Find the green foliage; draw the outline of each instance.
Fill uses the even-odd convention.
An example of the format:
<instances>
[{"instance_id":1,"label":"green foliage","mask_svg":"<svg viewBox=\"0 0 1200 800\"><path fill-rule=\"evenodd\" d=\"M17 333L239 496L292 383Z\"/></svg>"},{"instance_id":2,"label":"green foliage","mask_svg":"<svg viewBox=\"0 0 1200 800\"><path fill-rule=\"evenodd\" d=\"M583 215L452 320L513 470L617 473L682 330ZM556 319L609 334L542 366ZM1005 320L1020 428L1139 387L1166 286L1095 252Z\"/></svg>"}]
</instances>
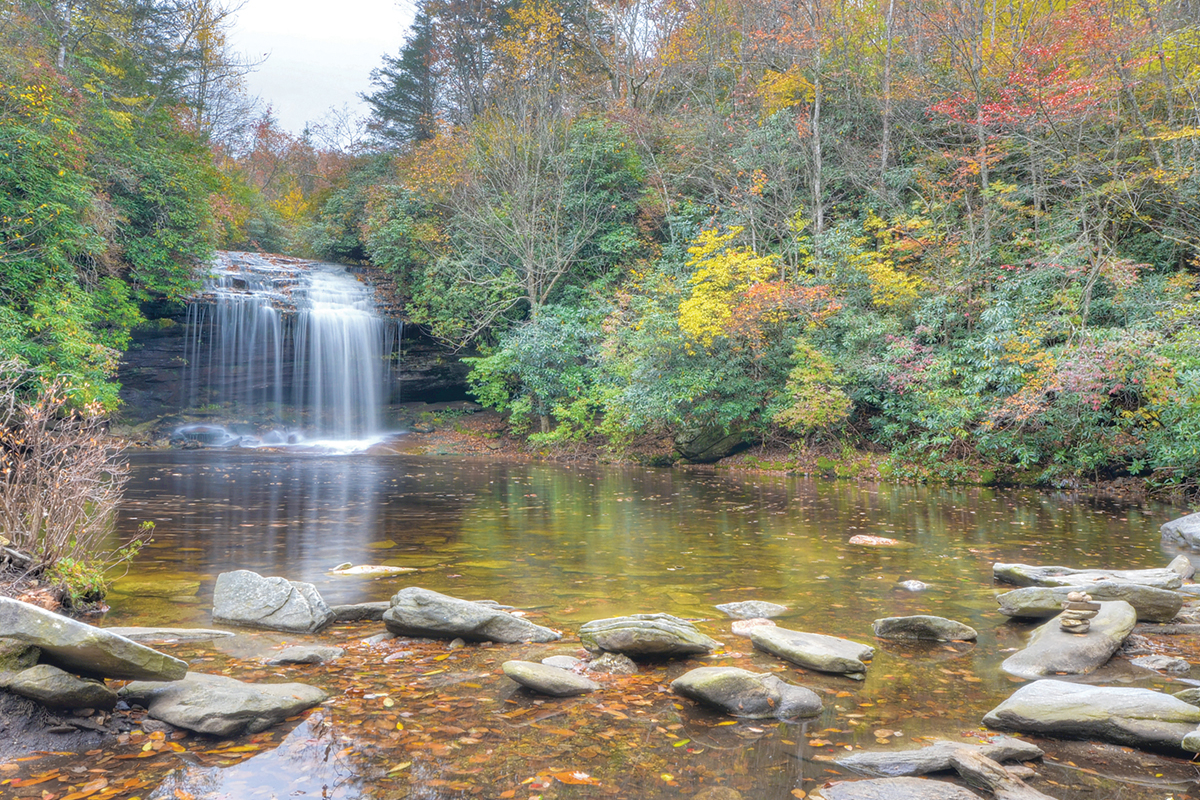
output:
<instances>
[{"instance_id":1,"label":"green foliage","mask_svg":"<svg viewBox=\"0 0 1200 800\"><path fill-rule=\"evenodd\" d=\"M831 429L840 424L849 416L851 405L850 400L838 386L838 378L830 361L803 338L798 338L792 356L796 366L788 373L782 405L773 415L773 421L789 430L805 436L814 431Z\"/></svg>"}]
</instances>

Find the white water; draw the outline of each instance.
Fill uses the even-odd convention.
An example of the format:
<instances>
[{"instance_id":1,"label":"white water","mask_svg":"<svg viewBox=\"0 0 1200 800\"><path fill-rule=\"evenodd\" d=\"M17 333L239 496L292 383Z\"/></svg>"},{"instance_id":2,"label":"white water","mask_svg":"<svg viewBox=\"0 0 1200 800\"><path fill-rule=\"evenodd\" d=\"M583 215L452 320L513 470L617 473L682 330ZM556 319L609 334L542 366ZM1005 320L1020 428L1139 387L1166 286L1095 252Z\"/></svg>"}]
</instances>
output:
<instances>
[{"instance_id":1,"label":"white water","mask_svg":"<svg viewBox=\"0 0 1200 800\"><path fill-rule=\"evenodd\" d=\"M209 424L184 426L179 434L217 446L271 446L300 445L338 451L358 451L381 439L385 433L383 410L390 396L390 358L395 341L396 325L378 314L372 290L340 266L271 258L249 253L222 253L207 282L202 296L189 309L186 353L189 411L242 422L238 425Z\"/></svg>"}]
</instances>

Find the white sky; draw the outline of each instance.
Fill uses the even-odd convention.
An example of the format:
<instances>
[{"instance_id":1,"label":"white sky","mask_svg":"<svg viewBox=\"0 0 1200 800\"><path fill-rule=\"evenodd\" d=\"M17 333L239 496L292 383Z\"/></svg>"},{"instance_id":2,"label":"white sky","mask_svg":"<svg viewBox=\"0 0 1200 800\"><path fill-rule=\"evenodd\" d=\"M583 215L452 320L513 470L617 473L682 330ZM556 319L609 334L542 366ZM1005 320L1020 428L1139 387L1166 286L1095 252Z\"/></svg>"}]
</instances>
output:
<instances>
[{"instance_id":1,"label":"white sky","mask_svg":"<svg viewBox=\"0 0 1200 800\"><path fill-rule=\"evenodd\" d=\"M264 106L270 104L284 128L298 134L306 122L319 120L330 107L341 108L344 103L360 114L366 109L356 95L370 89L370 71L380 65L383 54L396 54L404 41L415 12L410 0L246 0L232 27L230 38L234 50L258 59L269 53L266 63L246 78L249 94L259 96Z\"/></svg>"}]
</instances>

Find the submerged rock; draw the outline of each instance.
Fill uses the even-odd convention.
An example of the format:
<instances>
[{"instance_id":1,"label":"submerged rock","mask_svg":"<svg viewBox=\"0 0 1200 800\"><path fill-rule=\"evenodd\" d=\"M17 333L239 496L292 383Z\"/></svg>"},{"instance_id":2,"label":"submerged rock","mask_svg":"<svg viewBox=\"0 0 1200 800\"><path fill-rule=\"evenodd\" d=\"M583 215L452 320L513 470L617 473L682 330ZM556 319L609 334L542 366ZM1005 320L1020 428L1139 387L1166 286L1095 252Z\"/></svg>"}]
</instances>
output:
<instances>
[{"instance_id":1,"label":"submerged rock","mask_svg":"<svg viewBox=\"0 0 1200 800\"><path fill-rule=\"evenodd\" d=\"M82 679L50 665L43 664L21 671L8 682L9 691L37 702L50 710L63 710L77 708L91 708L109 711L117 704L117 693L100 681Z\"/></svg>"},{"instance_id":2,"label":"submerged rock","mask_svg":"<svg viewBox=\"0 0 1200 800\"><path fill-rule=\"evenodd\" d=\"M1179 574L1170 569L1118 570L1076 569L1059 566L1037 566L1018 564L994 563L993 570L995 580L1020 586L1086 586L1103 581L1135 584L1162 589L1177 589L1183 584Z\"/></svg>"},{"instance_id":3,"label":"submerged rock","mask_svg":"<svg viewBox=\"0 0 1200 800\"><path fill-rule=\"evenodd\" d=\"M1163 541L1192 548L1200 548L1200 513L1194 513L1168 522L1161 526L1160 530Z\"/></svg>"},{"instance_id":4,"label":"submerged rock","mask_svg":"<svg viewBox=\"0 0 1200 800\"><path fill-rule=\"evenodd\" d=\"M314 664L322 663L336 659L342 656L345 652L342 648L329 646L322 646L300 645L286 648L270 659L266 663L273 666L283 665Z\"/></svg>"},{"instance_id":5,"label":"submerged rock","mask_svg":"<svg viewBox=\"0 0 1200 800\"><path fill-rule=\"evenodd\" d=\"M635 674L639 671L636 663L629 657L620 653L605 652L585 663L585 670L598 674Z\"/></svg>"},{"instance_id":6,"label":"submerged rock","mask_svg":"<svg viewBox=\"0 0 1200 800\"><path fill-rule=\"evenodd\" d=\"M153 682L133 682L120 691L121 698L146 707L150 717L194 732L224 737L260 732L325 700L328 696L321 689L298 683L270 684L249 684L224 676L190 672L185 679L171 683Z\"/></svg>"},{"instance_id":7,"label":"submerged rock","mask_svg":"<svg viewBox=\"0 0 1200 800\"><path fill-rule=\"evenodd\" d=\"M1000 605L999 611L1007 616L1019 618L1048 618L1056 616L1062 611L1062 604L1071 592L1086 592L1097 602L1122 600L1133 606L1139 621L1166 622L1174 618L1182 608L1183 598L1179 592L1135 584L1110 581L1102 581L1086 585L1075 585L1056 587L1027 587L1013 590L1000 595L997 599Z\"/></svg>"},{"instance_id":8,"label":"submerged rock","mask_svg":"<svg viewBox=\"0 0 1200 800\"><path fill-rule=\"evenodd\" d=\"M1085 634L1070 633L1062 630L1057 617L1038 628L1033 634L1026 648L1006 659L1001 666L1004 671L1017 677L1032 679L1058 674L1076 675L1089 673L1105 664L1119 648L1132 631L1136 623L1136 613L1131 605L1123 601L1102 602L1098 615L1091 619L1090 631Z\"/></svg>"},{"instance_id":9,"label":"submerged rock","mask_svg":"<svg viewBox=\"0 0 1200 800\"><path fill-rule=\"evenodd\" d=\"M822 700L811 690L790 684L771 674L761 674L734 667L701 667L688 672L673 681L670 686L676 693L716 707L734 716L756 719L772 718L787 719L815 717L822 711Z\"/></svg>"},{"instance_id":10,"label":"submerged rock","mask_svg":"<svg viewBox=\"0 0 1200 800\"><path fill-rule=\"evenodd\" d=\"M863 644L827 635L800 632L778 627L764 627L751 630L751 641L755 647L803 667L825 672L837 673L860 679L866 668L865 662L873 656L874 648Z\"/></svg>"},{"instance_id":11,"label":"submerged rock","mask_svg":"<svg viewBox=\"0 0 1200 800\"><path fill-rule=\"evenodd\" d=\"M166 627L113 627L103 629L111 633L122 636L141 643L164 643L206 641L235 636L234 632L213 629Z\"/></svg>"},{"instance_id":12,"label":"submerged rock","mask_svg":"<svg viewBox=\"0 0 1200 800\"><path fill-rule=\"evenodd\" d=\"M247 569L219 574L214 591L213 620L266 629L291 632L312 633L322 629L334 620L334 614L311 583L289 581L281 577L264 577Z\"/></svg>"},{"instance_id":13,"label":"submerged rock","mask_svg":"<svg viewBox=\"0 0 1200 800\"><path fill-rule=\"evenodd\" d=\"M1178 748L1186 735L1194 731L1200 722L1200 708L1163 693L1137 688L1098 687L1053 680L1040 680L1022 687L983 718L984 724L994 728L1072 739L1096 739L1128 746Z\"/></svg>"},{"instance_id":14,"label":"submerged rock","mask_svg":"<svg viewBox=\"0 0 1200 800\"><path fill-rule=\"evenodd\" d=\"M523 619L493 606L460 599L417 587L406 587L392 597L391 606L382 617L388 630L396 635L454 639L458 637L471 641L492 641L504 643L557 641L562 634Z\"/></svg>"},{"instance_id":15,"label":"submerged rock","mask_svg":"<svg viewBox=\"0 0 1200 800\"><path fill-rule=\"evenodd\" d=\"M5 638L39 648L41 662L51 664L78 675L119 679L179 680L187 673L187 663L159 652L126 638L17 600L0 597L0 628Z\"/></svg>"},{"instance_id":16,"label":"submerged rock","mask_svg":"<svg viewBox=\"0 0 1200 800\"><path fill-rule=\"evenodd\" d=\"M928 615L916 615L912 616L883 618L875 620L873 624L875 635L880 638L896 640L967 641L975 641L978 635L976 630L962 623L941 617Z\"/></svg>"},{"instance_id":17,"label":"submerged rock","mask_svg":"<svg viewBox=\"0 0 1200 800\"><path fill-rule=\"evenodd\" d=\"M820 790L824 800L981 800L980 796L966 789L949 783L927 779L908 777L882 778L857 781L840 781Z\"/></svg>"},{"instance_id":18,"label":"submerged rock","mask_svg":"<svg viewBox=\"0 0 1200 800\"><path fill-rule=\"evenodd\" d=\"M503 663L502 668L505 675L522 686L536 692L556 697L566 697L590 693L600 688L598 684L587 678L560 667L526 661L512 660Z\"/></svg>"},{"instance_id":19,"label":"submerged rock","mask_svg":"<svg viewBox=\"0 0 1200 800\"><path fill-rule=\"evenodd\" d=\"M785 606L763 601L741 601L739 602L720 604L715 607L731 618L742 620L777 617L790 610Z\"/></svg>"},{"instance_id":20,"label":"submerged rock","mask_svg":"<svg viewBox=\"0 0 1200 800\"><path fill-rule=\"evenodd\" d=\"M952 756L956 750L963 749L975 751L996 762L1037 760L1045 754L1036 745L1006 736L997 736L991 743L975 745L951 741L937 741L928 746L909 750L860 752L835 759L836 764L864 775L891 777L921 775L953 769Z\"/></svg>"},{"instance_id":21,"label":"submerged rock","mask_svg":"<svg viewBox=\"0 0 1200 800\"><path fill-rule=\"evenodd\" d=\"M927 590L930 585L920 580L911 579L897 583L897 587L906 591L913 592L919 592Z\"/></svg>"},{"instance_id":22,"label":"submerged rock","mask_svg":"<svg viewBox=\"0 0 1200 800\"><path fill-rule=\"evenodd\" d=\"M391 606L390 601L377 601L352 604L335 605L330 607L334 614L336 622L360 621L364 620L381 621L384 614Z\"/></svg>"},{"instance_id":23,"label":"submerged rock","mask_svg":"<svg viewBox=\"0 0 1200 800\"><path fill-rule=\"evenodd\" d=\"M1171 674L1186 674L1190 672L1191 666L1189 662L1181 658L1176 658L1160 655L1149 655L1130 659L1133 665L1147 669L1165 672Z\"/></svg>"},{"instance_id":24,"label":"submerged rock","mask_svg":"<svg viewBox=\"0 0 1200 800\"><path fill-rule=\"evenodd\" d=\"M633 657L664 657L710 653L722 644L704 634L692 623L667 614L646 614L594 620L584 624L579 631L580 638L585 648L593 652L604 651L624 654Z\"/></svg>"}]
</instances>

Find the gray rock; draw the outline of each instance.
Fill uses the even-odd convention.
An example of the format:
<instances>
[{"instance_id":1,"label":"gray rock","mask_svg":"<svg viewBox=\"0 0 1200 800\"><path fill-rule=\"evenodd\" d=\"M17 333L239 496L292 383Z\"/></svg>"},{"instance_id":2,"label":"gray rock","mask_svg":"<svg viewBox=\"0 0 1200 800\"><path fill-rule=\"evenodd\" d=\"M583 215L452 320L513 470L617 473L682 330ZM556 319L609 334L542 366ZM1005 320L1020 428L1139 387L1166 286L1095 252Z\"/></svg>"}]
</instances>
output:
<instances>
[{"instance_id":1,"label":"gray rock","mask_svg":"<svg viewBox=\"0 0 1200 800\"><path fill-rule=\"evenodd\" d=\"M618 653L605 652L587 662L585 666L587 671L599 674L635 674L639 671L636 663L628 656Z\"/></svg>"},{"instance_id":2,"label":"gray rock","mask_svg":"<svg viewBox=\"0 0 1200 800\"><path fill-rule=\"evenodd\" d=\"M171 683L155 682L133 682L120 691L122 699L145 706L150 717L194 732L224 737L260 732L325 700L327 694L318 688L298 683L270 684L249 684L224 676L190 672L185 679Z\"/></svg>"},{"instance_id":3,"label":"gray rock","mask_svg":"<svg viewBox=\"0 0 1200 800\"><path fill-rule=\"evenodd\" d=\"M1173 694L1172 696L1183 701L1193 705L1200 706L1200 688L1191 688Z\"/></svg>"},{"instance_id":4,"label":"gray rock","mask_svg":"<svg viewBox=\"0 0 1200 800\"><path fill-rule=\"evenodd\" d=\"M385 612L391 607L390 601L378 601L353 604L334 605L330 607L335 616L335 621L343 622L369 620L374 621L381 621Z\"/></svg>"},{"instance_id":5,"label":"gray rock","mask_svg":"<svg viewBox=\"0 0 1200 800\"><path fill-rule=\"evenodd\" d=\"M593 620L580 627L579 635L584 647L593 652L602 651L621 653L633 657L667 657L681 655L706 654L721 646L721 643L705 635L692 623L667 614L648 614Z\"/></svg>"},{"instance_id":6,"label":"gray rock","mask_svg":"<svg viewBox=\"0 0 1200 800\"><path fill-rule=\"evenodd\" d=\"M1171 674L1186 674L1190 672L1191 666L1189 662L1181 658L1176 658L1160 655L1149 655L1130 659L1133 665L1147 669L1165 672Z\"/></svg>"},{"instance_id":7,"label":"gray rock","mask_svg":"<svg viewBox=\"0 0 1200 800\"><path fill-rule=\"evenodd\" d=\"M1196 574L1196 569L1189 558L1186 555L1180 554L1168 564L1167 569L1177 572L1184 581L1190 580Z\"/></svg>"},{"instance_id":8,"label":"gray rock","mask_svg":"<svg viewBox=\"0 0 1200 800\"><path fill-rule=\"evenodd\" d=\"M542 659L541 663L548 666L569 670L577 666L582 663L580 659L573 656L565 655L554 655Z\"/></svg>"},{"instance_id":9,"label":"gray rock","mask_svg":"<svg viewBox=\"0 0 1200 800\"><path fill-rule=\"evenodd\" d=\"M1136 613L1131 605L1123 601L1100 602L1101 610L1090 620L1090 631L1085 634L1075 634L1062 631L1057 616L1034 631L1026 648L1006 659L1001 666L1004 671L1017 677L1032 679L1058 674L1078 675L1089 673L1104 665L1119 648L1132 631L1136 623Z\"/></svg>"},{"instance_id":10,"label":"gray rock","mask_svg":"<svg viewBox=\"0 0 1200 800\"><path fill-rule=\"evenodd\" d=\"M821 794L824 800L981 800L980 796L966 789L953 784L920 778L906 777L882 778L857 781L841 781L821 789Z\"/></svg>"},{"instance_id":11,"label":"gray rock","mask_svg":"<svg viewBox=\"0 0 1200 800\"><path fill-rule=\"evenodd\" d=\"M685 429L678 432L675 437L676 450L681 457L690 461L700 463L709 463L728 456L747 445L745 433L738 430L730 432L718 426L708 426L699 428Z\"/></svg>"},{"instance_id":12,"label":"gray rock","mask_svg":"<svg viewBox=\"0 0 1200 800\"><path fill-rule=\"evenodd\" d=\"M996 563L992 566L995 580L1020 586L1068 586L1087 585L1102 581L1137 584L1162 589L1177 589L1183 584L1179 574L1169 569L1119 570L1074 569L1060 566L1036 566L1021 564Z\"/></svg>"},{"instance_id":13,"label":"gray rock","mask_svg":"<svg viewBox=\"0 0 1200 800\"><path fill-rule=\"evenodd\" d=\"M336 659L342 656L345 651L341 648L329 646L319 646L304 645L289 647L281 651L265 663L272 666L306 664L317 664Z\"/></svg>"},{"instance_id":14,"label":"gray rock","mask_svg":"<svg viewBox=\"0 0 1200 800\"><path fill-rule=\"evenodd\" d=\"M38 648L22 642L10 639L0 638L0 673L9 672L17 672L34 666L38 661L40 652Z\"/></svg>"},{"instance_id":15,"label":"gray rock","mask_svg":"<svg viewBox=\"0 0 1200 800\"><path fill-rule=\"evenodd\" d=\"M361 640L363 644L371 645L371 646L391 641L397 638L395 634L388 632L384 632L365 638Z\"/></svg>"},{"instance_id":16,"label":"gray rock","mask_svg":"<svg viewBox=\"0 0 1200 800\"><path fill-rule=\"evenodd\" d=\"M948 741L937 741L928 746L910 750L861 752L835 759L835 763L860 774L871 776L890 777L923 775L952 769L951 756L956 749L963 748L974 751L996 762L1037 760L1044 755L1043 751L1033 744L1005 736L998 736L989 744L977 745Z\"/></svg>"},{"instance_id":17,"label":"gray rock","mask_svg":"<svg viewBox=\"0 0 1200 800\"><path fill-rule=\"evenodd\" d=\"M235 636L234 632L213 629L166 627L111 627L103 629L107 632L122 636L131 640L142 643L165 643L207 641Z\"/></svg>"},{"instance_id":18,"label":"gray rock","mask_svg":"<svg viewBox=\"0 0 1200 800\"><path fill-rule=\"evenodd\" d=\"M975 641L978 635L976 630L962 623L941 617L928 615L915 615L911 616L883 618L874 621L873 626L875 635L880 638L895 640L968 641Z\"/></svg>"},{"instance_id":19,"label":"gray rock","mask_svg":"<svg viewBox=\"0 0 1200 800\"><path fill-rule=\"evenodd\" d=\"M334 614L311 583L289 581L281 577L264 577L247 569L219 574L214 591L213 620L265 629L305 633L313 633L325 627L334 620Z\"/></svg>"},{"instance_id":20,"label":"gray rock","mask_svg":"<svg viewBox=\"0 0 1200 800\"><path fill-rule=\"evenodd\" d=\"M1187 734L1195 731L1200 719L1200 708L1166 694L1139 688L1098 687L1053 680L1040 680L1022 687L984 717L984 723L994 728L1072 739L1094 739L1137 747L1177 748Z\"/></svg>"},{"instance_id":21,"label":"gray rock","mask_svg":"<svg viewBox=\"0 0 1200 800\"><path fill-rule=\"evenodd\" d=\"M906 580L898 583L897 587L910 592L919 592L927 590L929 588L929 584L918 580Z\"/></svg>"},{"instance_id":22,"label":"gray rock","mask_svg":"<svg viewBox=\"0 0 1200 800\"><path fill-rule=\"evenodd\" d=\"M164 654L125 638L20 601L0 597L0 631L4 631L5 637L41 649L39 660L82 676L129 679L179 680L187 673L187 664L183 661Z\"/></svg>"},{"instance_id":23,"label":"gray rock","mask_svg":"<svg viewBox=\"0 0 1200 800\"><path fill-rule=\"evenodd\" d=\"M1200 513L1194 513L1168 522L1161 526L1162 541L1194 548L1200 546Z\"/></svg>"},{"instance_id":24,"label":"gray rock","mask_svg":"<svg viewBox=\"0 0 1200 800\"><path fill-rule=\"evenodd\" d=\"M391 606L382 617L389 631L398 635L453 639L457 637L472 641L492 641L504 643L556 641L562 637L558 632L542 627L495 607L456 598L418 587L407 587L392 597Z\"/></svg>"},{"instance_id":25,"label":"gray rock","mask_svg":"<svg viewBox=\"0 0 1200 800\"><path fill-rule=\"evenodd\" d=\"M764 601L743 601L739 602L721 604L714 607L733 619L741 619L772 618L780 616L788 611L788 607Z\"/></svg>"},{"instance_id":26,"label":"gray rock","mask_svg":"<svg viewBox=\"0 0 1200 800\"><path fill-rule=\"evenodd\" d=\"M825 672L838 673L860 678L867 668L865 662L873 656L874 648L863 644L827 635L800 632L778 627L760 627L751 631L751 641L755 647L803 667Z\"/></svg>"},{"instance_id":27,"label":"gray rock","mask_svg":"<svg viewBox=\"0 0 1200 800\"><path fill-rule=\"evenodd\" d=\"M674 692L720 709L734 716L754 719L777 718L781 719L808 718L819 715L822 709L822 700L811 690L790 684L769 673L761 674L734 667L702 667L691 670L673 681L670 686Z\"/></svg>"},{"instance_id":28,"label":"gray rock","mask_svg":"<svg viewBox=\"0 0 1200 800\"><path fill-rule=\"evenodd\" d=\"M52 710L63 710L75 708L91 708L109 711L116 706L117 693L99 681L82 679L47 664L41 664L22 671L13 677L8 686L9 691L35 701Z\"/></svg>"},{"instance_id":29,"label":"gray rock","mask_svg":"<svg viewBox=\"0 0 1200 800\"><path fill-rule=\"evenodd\" d=\"M502 663L502 668L505 675L522 686L539 693L557 697L575 696L592 692L600 688L598 684L587 678L559 667L525 661L513 660Z\"/></svg>"},{"instance_id":30,"label":"gray rock","mask_svg":"<svg viewBox=\"0 0 1200 800\"><path fill-rule=\"evenodd\" d=\"M1000 605L1000 612L1010 617L1023 618L1046 618L1057 616L1062 610L1062 605L1070 592L1086 592L1097 602L1122 600L1133 606L1140 621L1165 622L1174 618L1182 607L1183 597L1179 592L1134 584L1109 581L1102 581L1093 584L1056 587L1025 587L1001 594L997 599Z\"/></svg>"},{"instance_id":31,"label":"gray rock","mask_svg":"<svg viewBox=\"0 0 1200 800\"><path fill-rule=\"evenodd\" d=\"M752 630L758 627L772 627L777 624L771 620L763 618L752 618L754 619L734 620L731 626L731 631L734 635L746 638L749 638Z\"/></svg>"}]
</instances>

